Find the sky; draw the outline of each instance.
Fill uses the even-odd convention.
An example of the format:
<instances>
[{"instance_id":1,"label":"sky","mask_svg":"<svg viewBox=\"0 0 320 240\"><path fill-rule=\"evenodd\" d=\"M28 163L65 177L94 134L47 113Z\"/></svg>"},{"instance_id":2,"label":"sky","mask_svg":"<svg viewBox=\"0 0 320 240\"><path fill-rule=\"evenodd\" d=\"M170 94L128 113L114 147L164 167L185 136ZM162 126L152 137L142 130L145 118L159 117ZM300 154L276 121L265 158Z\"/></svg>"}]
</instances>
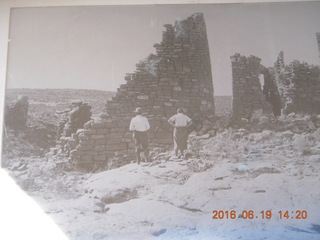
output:
<instances>
[{"instance_id":1,"label":"sky","mask_svg":"<svg viewBox=\"0 0 320 240\"><path fill-rule=\"evenodd\" d=\"M251 3L178 5L98 6L66 7L45 7L15 8L11 10L10 22L8 63L6 88L66 88L93 89L115 91L120 85L125 83L124 77L126 73L133 73L138 62L146 58L151 53L155 53L154 44L162 41L163 24L174 24L176 20L182 20L197 12L202 12L205 18L210 52L215 95L232 95L232 77L230 56L239 53L246 56L254 55L262 59L262 64L267 67L272 67L280 51L284 51L285 63L287 64L294 60L303 61L317 66L320 62L318 47L315 34L320 31L320 2L293 2L291 3Z\"/></svg>"}]
</instances>

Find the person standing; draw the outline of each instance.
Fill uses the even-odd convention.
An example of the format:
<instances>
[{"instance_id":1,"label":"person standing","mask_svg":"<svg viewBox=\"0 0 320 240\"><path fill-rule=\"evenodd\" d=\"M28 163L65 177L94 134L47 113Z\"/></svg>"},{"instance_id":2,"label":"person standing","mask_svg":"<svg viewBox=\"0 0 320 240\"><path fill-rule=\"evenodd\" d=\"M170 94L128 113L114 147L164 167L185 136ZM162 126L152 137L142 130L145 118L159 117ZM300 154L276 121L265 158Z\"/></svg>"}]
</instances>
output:
<instances>
[{"instance_id":1,"label":"person standing","mask_svg":"<svg viewBox=\"0 0 320 240\"><path fill-rule=\"evenodd\" d=\"M136 116L132 118L130 123L129 130L134 132L133 133L133 138L135 145L136 155L137 159L137 163L140 164L141 158L140 153L143 152L147 163L149 160L149 156L148 141L147 132L150 128L150 125L146 117L142 116L142 109L139 107L133 112L136 113Z\"/></svg>"},{"instance_id":2,"label":"person standing","mask_svg":"<svg viewBox=\"0 0 320 240\"><path fill-rule=\"evenodd\" d=\"M175 155L181 157L184 155L184 151L187 149L187 145L188 135L187 129L190 125L192 122L190 118L186 115L183 113L183 109L179 108L177 110L177 114L173 115L168 121L174 128L173 137L174 143L174 147ZM178 155L179 149L180 151L180 155Z\"/></svg>"}]
</instances>

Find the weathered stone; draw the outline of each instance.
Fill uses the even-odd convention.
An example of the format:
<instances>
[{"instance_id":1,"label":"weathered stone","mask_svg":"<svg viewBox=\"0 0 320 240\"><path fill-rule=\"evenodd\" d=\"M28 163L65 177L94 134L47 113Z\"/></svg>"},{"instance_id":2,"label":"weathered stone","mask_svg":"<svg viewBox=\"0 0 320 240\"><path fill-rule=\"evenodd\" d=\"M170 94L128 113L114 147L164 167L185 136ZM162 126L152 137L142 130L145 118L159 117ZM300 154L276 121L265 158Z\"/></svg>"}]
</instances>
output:
<instances>
[{"instance_id":1,"label":"weathered stone","mask_svg":"<svg viewBox=\"0 0 320 240\"><path fill-rule=\"evenodd\" d=\"M90 139L96 140L97 139L104 139L107 137L104 135L90 135Z\"/></svg>"},{"instance_id":2,"label":"weathered stone","mask_svg":"<svg viewBox=\"0 0 320 240\"><path fill-rule=\"evenodd\" d=\"M136 97L138 98L136 99L143 100L148 100L149 98L149 96L147 95L141 95Z\"/></svg>"},{"instance_id":3,"label":"weathered stone","mask_svg":"<svg viewBox=\"0 0 320 240\"><path fill-rule=\"evenodd\" d=\"M106 124L101 122L95 122L97 123L92 123L91 126L94 130L95 129L104 128Z\"/></svg>"},{"instance_id":4,"label":"weathered stone","mask_svg":"<svg viewBox=\"0 0 320 240\"><path fill-rule=\"evenodd\" d=\"M93 120L91 120L87 122L84 124L84 129L89 129L90 128L92 123L93 123Z\"/></svg>"},{"instance_id":5,"label":"weathered stone","mask_svg":"<svg viewBox=\"0 0 320 240\"><path fill-rule=\"evenodd\" d=\"M259 75L262 74L264 75L264 89L275 92L277 91L276 85L275 85L270 73L267 69L260 64L261 60L260 58L254 56L246 57L240 55L240 54L236 54L231 57L232 66L233 82L233 118L236 119L251 117L256 110L262 109L262 112L267 114L272 112L272 105L266 98L267 93L264 91L262 91L262 87L259 79ZM204 105L203 109L207 108Z\"/></svg>"},{"instance_id":6,"label":"weathered stone","mask_svg":"<svg viewBox=\"0 0 320 240\"><path fill-rule=\"evenodd\" d=\"M279 90L279 94L281 98L281 107L283 108L283 112L286 114L293 112L307 113L309 114L316 113L320 113L320 98L318 98L320 91L320 70L318 66L309 65L306 63L301 63L298 61L294 61L287 66L284 63L283 51L281 52L274 66L274 71L276 82L278 86Z\"/></svg>"},{"instance_id":7,"label":"weathered stone","mask_svg":"<svg viewBox=\"0 0 320 240\"><path fill-rule=\"evenodd\" d=\"M85 140L80 140L80 144L83 145L93 145L94 144L94 140L90 140L84 139Z\"/></svg>"},{"instance_id":8,"label":"weathered stone","mask_svg":"<svg viewBox=\"0 0 320 240\"><path fill-rule=\"evenodd\" d=\"M130 139L131 139L133 135L132 132L126 132L123 136L123 138Z\"/></svg>"},{"instance_id":9,"label":"weathered stone","mask_svg":"<svg viewBox=\"0 0 320 240\"><path fill-rule=\"evenodd\" d=\"M106 155L96 155L98 156L93 156L93 160L96 161L106 161L107 157L106 159Z\"/></svg>"},{"instance_id":10,"label":"weathered stone","mask_svg":"<svg viewBox=\"0 0 320 240\"><path fill-rule=\"evenodd\" d=\"M122 156L127 154L127 151L117 151L113 154L117 157Z\"/></svg>"},{"instance_id":11,"label":"weathered stone","mask_svg":"<svg viewBox=\"0 0 320 240\"><path fill-rule=\"evenodd\" d=\"M117 127L121 127L128 128L128 127L130 123L130 121L121 121L117 122Z\"/></svg>"},{"instance_id":12,"label":"weathered stone","mask_svg":"<svg viewBox=\"0 0 320 240\"><path fill-rule=\"evenodd\" d=\"M122 144L107 144L105 147L106 150L109 151L125 150L126 148L126 144L124 143L120 143Z\"/></svg>"},{"instance_id":13,"label":"weathered stone","mask_svg":"<svg viewBox=\"0 0 320 240\"><path fill-rule=\"evenodd\" d=\"M173 89L175 91L181 91L182 90L181 86L174 86Z\"/></svg>"},{"instance_id":14,"label":"weathered stone","mask_svg":"<svg viewBox=\"0 0 320 240\"><path fill-rule=\"evenodd\" d=\"M164 102L164 106L168 107L172 107L173 105L173 103L171 102Z\"/></svg>"},{"instance_id":15,"label":"weathered stone","mask_svg":"<svg viewBox=\"0 0 320 240\"><path fill-rule=\"evenodd\" d=\"M105 151L105 146L103 145L97 145L99 146L94 146L93 150L98 152L103 151Z\"/></svg>"},{"instance_id":16,"label":"weathered stone","mask_svg":"<svg viewBox=\"0 0 320 240\"><path fill-rule=\"evenodd\" d=\"M151 147L153 142L157 146L165 147L172 144L172 129L167 121L169 117L176 113L177 107L182 107L188 110L189 117L204 110L206 114L214 114L213 93L213 88L209 50L204 19L202 14L195 14L185 20L179 21L179 25L172 26L171 24L165 25L166 29L163 33L161 44L155 44L156 54L152 54L137 64L135 73L125 75L126 84L121 85L116 94L106 105L106 110L107 114L101 116L101 122L97 121L85 130L84 136L89 136L90 140L94 140L94 145L99 153L94 160L98 160L103 154L102 148L97 146L101 145L105 146L104 154L107 160L110 153L117 152L116 156L121 156L126 151L134 156L134 150L135 146L132 141L132 133L128 131L131 118L135 116L134 111L137 107L142 107L144 114L148 116L151 128L148 134ZM179 27L183 28L183 33L178 33L175 29ZM205 103L201 104L202 99ZM102 156L101 161L105 160Z\"/></svg>"},{"instance_id":17,"label":"weathered stone","mask_svg":"<svg viewBox=\"0 0 320 240\"><path fill-rule=\"evenodd\" d=\"M89 135L80 134L78 137L79 140L89 140Z\"/></svg>"},{"instance_id":18,"label":"weathered stone","mask_svg":"<svg viewBox=\"0 0 320 240\"><path fill-rule=\"evenodd\" d=\"M93 157L92 155L82 155L81 158L82 161L92 161Z\"/></svg>"},{"instance_id":19,"label":"weathered stone","mask_svg":"<svg viewBox=\"0 0 320 240\"><path fill-rule=\"evenodd\" d=\"M170 139L162 139L156 138L152 141L155 143L156 143L160 144L158 143L165 144L173 144L173 142L172 138Z\"/></svg>"},{"instance_id":20,"label":"weathered stone","mask_svg":"<svg viewBox=\"0 0 320 240\"><path fill-rule=\"evenodd\" d=\"M94 129L85 129L83 132L84 136L88 136L96 134L96 130Z\"/></svg>"},{"instance_id":21,"label":"weathered stone","mask_svg":"<svg viewBox=\"0 0 320 240\"><path fill-rule=\"evenodd\" d=\"M115 151L113 150L109 151L105 151L103 154L105 155L107 159L113 158L114 156Z\"/></svg>"},{"instance_id":22,"label":"weathered stone","mask_svg":"<svg viewBox=\"0 0 320 240\"><path fill-rule=\"evenodd\" d=\"M80 151L84 151L93 150L93 145L89 144L91 145L79 145L75 148Z\"/></svg>"},{"instance_id":23,"label":"weathered stone","mask_svg":"<svg viewBox=\"0 0 320 240\"><path fill-rule=\"evenodd\" d=\"M121 143L125 141L122 141L122 138L108 138L106 141L107 144Z\"/></svg>"},{"instance_id":24,"label":"weathered stone","mask_svg":"<svg viewBox=\"0 0 320 240\"><path fill-rule=\"evenodd\" d=\"M98 155L98 152L94 151L82 151L82 154L88 156L94 156Z\"/></svg>"},{"instance_id":25,"label":"weathered stone","mask_svg":"<svg viewBox=\"0 0 320 240\"><path fill-rule=\"evenodd\" d=\"M98 135L108 135L110 133L110 129L98 129L97 132Z\"/></svg>"}]
</instances>

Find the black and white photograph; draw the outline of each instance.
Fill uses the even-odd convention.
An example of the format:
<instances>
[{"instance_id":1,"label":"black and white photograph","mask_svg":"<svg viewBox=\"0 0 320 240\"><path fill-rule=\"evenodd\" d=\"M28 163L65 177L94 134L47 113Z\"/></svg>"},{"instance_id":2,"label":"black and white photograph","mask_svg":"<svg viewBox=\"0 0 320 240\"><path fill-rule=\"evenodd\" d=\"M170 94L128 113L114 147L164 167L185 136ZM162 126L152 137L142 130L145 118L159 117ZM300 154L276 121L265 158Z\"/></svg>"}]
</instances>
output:
<instances>
[{"instance_id":1,"label":"black and white photograph","mask_svg":"<svg viewBox=\"0 0 320 240\"><path fill-rule=\"evenodd\" d=\"M129 4L49 6L14 6L10 8L8 31L2 130L1 168L58 231L63 240L137 239L286 240L320 240L320 1L281 2L188 3L178 4ZM14 223L21 220L19 216L0 219L8 239L16 239L16 232L24 232ZM28 209L20 198L15 207ZM6 204L0 203L5 210Z\"/></svg>"}]
</instances>

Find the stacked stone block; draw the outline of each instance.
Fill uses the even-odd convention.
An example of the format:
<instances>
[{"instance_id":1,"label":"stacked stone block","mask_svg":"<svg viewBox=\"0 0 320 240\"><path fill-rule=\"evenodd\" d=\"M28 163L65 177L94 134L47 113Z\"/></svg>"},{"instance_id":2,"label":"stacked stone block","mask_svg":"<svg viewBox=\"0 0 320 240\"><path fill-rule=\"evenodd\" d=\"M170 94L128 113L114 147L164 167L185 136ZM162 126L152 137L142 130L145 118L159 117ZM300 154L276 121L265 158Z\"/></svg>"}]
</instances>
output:
<instances>
[{"instance_id":1,"label":"stacked stone block","mask_svg":"<svg viewBox=\"0 0 320 240\"><path fill-rule=\"evenodd\" d=\"M70 137L72 133L76 133L78 129L82 129L85 123L89 121L91 118L92 113L91 112L91 106L90 106L86 103L80 101L78 102L74 102L64 111L57 112L56 114L60 116L61 120L59 121L57 133L57 138L59 141L60 137Z\"/></svg>"},{"instance_id":2,"label":"stacked stone block","mask_svg":"<svg viewBox=\"0 0 320 240\"><path fill-rule=\"evenodd\" d=\"M245 118L250 119L254 112L261 109L263 113L272 113L272 105L267 101L267 97L264 93L263 89L260 83L260 76L265 68L260 64L261 60L260 58L253 56L247 57L236 54L231 57L232 64L233 86L233 119Z\"/></svg>"},{"instance_id":3,"label":"stacked stone block","mask_svg":"<svg viewBox=\"0 0 320 240\"><path fill-rule=\"evenodd\" d=\"M151 127L148 135L151 148L158 147L165 149L172 145L172 130L167 121L169 117L176 113L177 108L184 108L190 117L198 113L214 114L213 86L208 43L204 18L202 14L198 13L182 21L177 21L174 26L170 24L163 25L166 29L163 33L162 42L154 45L157 54L151 54L144 60L136 64L136 71L125 76L126 84L121 85L112 100L107 102L106 110L97 121L85 123L85 130L76 137L79 143L72 153L72 159L78 162L84 169L89 169L96 165L106 165L112 158L116 159L116 164L123 165L134 159L134 146L131 140L132 136L128 129L131 118L136 107L141 107L149 120Z\"/></svg>"},{"instance_id":4,"label":"stacked stone block","mask_svg":"<svg viewBox=\"0 0 320 240\"><path fill-rule=\"evenodd\" d=\"M281 52L275 64L275 77L283 104L283 112L286 114L293 112L300 113L306 113L310 114L315 113L320 113L320 68L317 66L310 65L306 63L301 63L298 61L294 61L287 66L284 63L283 53Z\"/></svg>"},{"instance_id":5,"label":"stacked stone block","mask_svg":"<svg viewBox=\"0 0 320 240\"><path fill-rule=\"evenodd\" d=\"M71 152L76 148L79 142L78 136L83 132L84 124L91 120L91 107L86 103L80 102L82 101L73 102L65 111L55 112L60 118L56 134L57 144L57 148L53 148L53 153L69 157Z\"/></svg>"},{"instance_id":6,"label":"stacked stone block","mask_svg":"<svg viewBox=\"0 0 320 240\"><path fill-rule=\"evenodd\" d=\"M275 78L274 73L274 69L270 67L271 68L267 68L261 65L260 67L261 69L261 73L263 76L264 81L263 88L263 93L265 96L266 101L270 103L272 107L272 109L274 116L280 116L282 107L281 98L278 88Z\"/></svg>"}]
</instances>

